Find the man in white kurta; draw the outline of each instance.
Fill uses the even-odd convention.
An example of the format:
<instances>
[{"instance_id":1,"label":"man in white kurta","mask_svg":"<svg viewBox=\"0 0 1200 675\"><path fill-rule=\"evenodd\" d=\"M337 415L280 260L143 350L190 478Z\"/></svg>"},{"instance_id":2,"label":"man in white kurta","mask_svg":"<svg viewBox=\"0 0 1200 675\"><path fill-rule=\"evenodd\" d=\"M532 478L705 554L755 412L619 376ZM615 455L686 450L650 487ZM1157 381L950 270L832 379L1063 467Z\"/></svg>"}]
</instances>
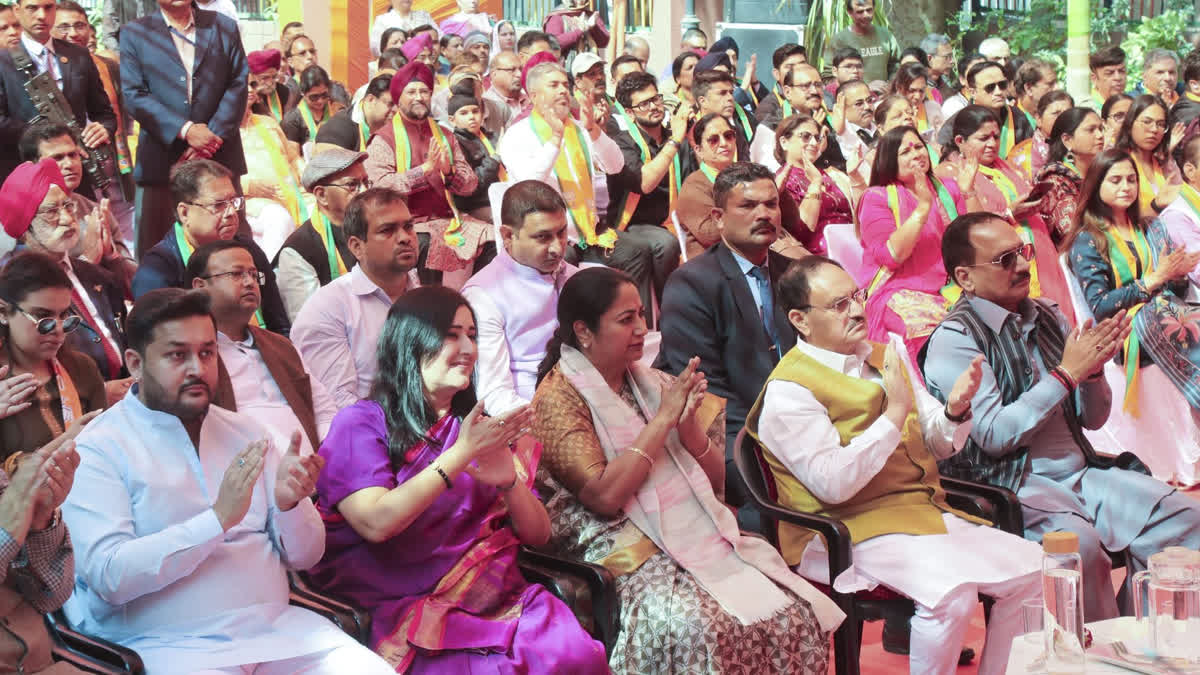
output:
<instances>
[{"instance_id":1,"label":"man in white kurta","mask_svg":"<svg viewBox=\"0 0 1200 675\"><path fill-rule=\"evenodd\" d=\"M507 188L501 208L503 249L496 258L471 278L462 291L474 310L477 329L478 349L476 393L489 415L500 415L530 402L535 391L537 370L546 352L546 345L558 326L557 317L558 296L564 284L578 269L562 260L567 244L566 206L557 192L542 181L526 180Z\"/></svg>"},{"instance_id":2,"label":"man in white kurta","mask_svg":"<svg viewBox=\"0 0 1200 675\"><path fill-rule=\"evenodd\" d=\"M836 591L849 593L883 585L915 600L911 637L910 672L917 675L954 673L963 641L980 592L995 598L980 668L983 675L1003 673L1013 637L1022 631L1021 603L1040 596L1040 547L1032 541L955 516L938 491L922 482L891 485L883 482L906 471L933 472L929 484L938 485L934 459L948 457L963 447L970 433L970 397L979 386L980 364L976 362L962 374L944 407L926 391L904 356L904 345L895 337L882 364L877 361L883 346L867 342L863 298L852 278L832 260L814 256L793 265L780 281L778 296L801 338L792 352L781 361L746 423L767 452L831 515L843 510L854 541L852 566L833 581ZM839 393L822 392L812 379L807 388L789 373L810 372L840 388L840 375L882 387L882 409L858 408L848 385L844 402ZM804 549L796 570L812 580L829 583L827 553L820 537L812 537ZM903 509L913 522L933 517L933 526L926 529L879 522ZM915 411L922 442L908 442L910 411ZM847 424L860 424L865 429L847 439ZM878 390L868 385L862 389L878 397ZM795 370L802 361L806 371Z\"/></svg>"},{"instance_id":3,"label":"man in white kurta","mask_svg":"<svg viewBox=\"0 0 1200 675\"><path fill-rule=\"evenodd\" d=\"M208 405L216 380L216 337L205 294L162 288L142 296L128 318L131 347L125 355L137 382L127 396L94 420L76 442L82 462L62 513L73 533L76 550L76 588L65 610L74 626L137 650L150 673L390 673L382 660L316 613L288 605L287 569L304 569L316 563L324 552L324 525L307 494L320 470L320 457L299 457L297 440L283 454L268 440L269 432L248 416Z\"/></svg>"}]
</instances>

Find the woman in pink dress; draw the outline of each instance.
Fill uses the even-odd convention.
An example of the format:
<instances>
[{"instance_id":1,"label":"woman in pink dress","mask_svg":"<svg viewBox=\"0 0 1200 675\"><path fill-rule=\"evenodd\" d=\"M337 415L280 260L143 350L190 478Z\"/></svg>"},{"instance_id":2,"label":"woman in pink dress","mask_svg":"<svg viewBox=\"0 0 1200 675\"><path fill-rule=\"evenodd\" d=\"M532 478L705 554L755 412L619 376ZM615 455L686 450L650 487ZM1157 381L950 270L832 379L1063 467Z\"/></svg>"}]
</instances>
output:
<instances>
[{"instance_id":1,"label":"woman in pink dress","mask_svg":"<svg viewBox=\"0 0 1200 675\"><path fill-rule=\"evenodd\" d=\"M1032 187L1019 169L998 156L1000 125L992 111L981 106L969 105L954 118L953 139L943 150L943 161L935 172L941 177L953 177L960 168L969 162L979 166L973 181L966 188L978 198L982 210L1000 215L1012 222L1022 239L1035 246L1035 259L1031 265L1030 297L1047 297L1058 304L1073 325L1073 305L1066 279L1059 264L1057 250L1040 212L1044 195L1031 195Z\"/></svg>"},{"instance_id":2,"label":"woman in pink dress","mask_svg":"<svg viewBox=\"0 0 1200 675\"><path fill-rule=\"evenodd\" d=\"M948 224L960 214L981 209L973 195L965 199L958 186L973 183L977 166L974 162L964 162L957 176L938 179L932 172L929 152L914 126L902 126L889 131L879 140L872 172L871 187L866 190L858 207L858 217L865 264L880 270L871 285L866 308L869 339L884 343L889 333L896 333L903 338L914 364L916 355L945 314L947 301L940 292L948 283L941 256L941 238Z\"/></svg>"},{"instance_id":3,"label":"woman in pink dress","mask_svg":"<svg viewBox=\"0 0 1200 675\"><path fill-rule=\"evenodd\" d=\"M790 232L809 252L823 256L827 253L824 230L827 225L853 222L854 191L851 178L844 173L830 166L818 167L818 161L828 142L835 142L812 117L801 113L786 118L777 126L775 156L782 166L777 175L777 184L781 192L786 192L799 207L799 221Z\"/></svg>"}]
</instances>

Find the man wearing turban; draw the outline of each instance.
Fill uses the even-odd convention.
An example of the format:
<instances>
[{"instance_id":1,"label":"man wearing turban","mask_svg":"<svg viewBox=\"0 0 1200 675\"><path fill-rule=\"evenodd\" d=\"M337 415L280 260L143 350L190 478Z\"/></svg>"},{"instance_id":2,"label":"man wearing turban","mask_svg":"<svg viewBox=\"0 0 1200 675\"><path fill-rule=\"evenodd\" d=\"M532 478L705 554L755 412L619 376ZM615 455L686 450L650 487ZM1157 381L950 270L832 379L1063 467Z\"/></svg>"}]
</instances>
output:
<instances>
[{"instance_id":1,"label":"man wearing turban","mask_svg":"<svg viewBox=\"0 0 1200 675\"><path fill-rule=\"evenodd\" d=\"M438 273L445 273L442 283L457 288L469 277L482 245L493 237L491 225L456 210L451 195L469 196L477 189L478 179L451 131L441 128L430 116L434 78L432 70L422 61L413 61L400 69L391 80L390 91L397 113L372 136L367 148L366 170L374 186L390 188L403 194L413 218L421 245L419 268L423 283L436 283ZM478 264L488 262L490 255Z\"/></svg>"},{"instance_id":2,"label":"man wearing turban","mask_svg":"<svg viewBox=\"0 0 1200 675\"><path fill-rule=\"evenodd\" d=\"M282 61L282 55L278 50L265 49L248 53L247 58L249 69L248 88L255 93L256 100L252 107L253 114L272 116L278 122L282 122L283 116L297 105L299 97L278 79L279 71Z\"/></svg>"}]
</instances>

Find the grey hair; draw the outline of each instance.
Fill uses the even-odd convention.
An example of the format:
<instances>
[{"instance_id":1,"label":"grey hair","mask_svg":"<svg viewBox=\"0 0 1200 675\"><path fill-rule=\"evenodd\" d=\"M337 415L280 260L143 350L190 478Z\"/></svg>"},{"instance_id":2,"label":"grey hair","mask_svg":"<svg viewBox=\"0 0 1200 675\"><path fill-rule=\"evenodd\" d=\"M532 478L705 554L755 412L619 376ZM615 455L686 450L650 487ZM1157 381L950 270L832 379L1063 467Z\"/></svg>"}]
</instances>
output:
<instances>
[{"instance_id":1,"label":"grey hair","mask_svg":"<svg viewBox=\"0 0 1200 675\"><path fill-rule=\"evenodd\" d=\"M1011 49L1007 42L1001 38L995 37L989 37L982 41L979 46L978 51L985 56L991 58L990 54L994 53L992 48L998 48L1002 45L1006 48L1008 48L1011 54Z\"/></svg>"},{"instance_id":2,"label":"grey hair","mask_svg":"<svg viewBox=\"0 0 1200 675\"><path fill-rule=\"evenodd\" d=\"M565 69L557 62L549 62L540 64L530 70L526 77L526 82L527 90L531 92L540 88L545 78L552 72L566 73Z\"/></svg>"},{"instance_id":3,"label":"grey hair","mask_svg":"<svg viewBox=\"0 0 1200 675\"><path fill-rule=\"evenodd\" d=\"M1171 60L1177 67L1180 61L1177 54L1173 51L1163 48L1155 48L1146 52L1143 62L1143 70L1147 69L1154 64L1160 61Z\"/></svg>"},{"instance_id":4,"label":"grey hair","mask_svg":"<svg viewBox=\"0 0 1200 675\"><path fill-rule=\"evenodd\" d=\"M943 34L935 34L931 33L921 40L919 44L920 49L930 56L934 55L939 47L950 42L949 38Z\"/></svg>"},{"instance_id":5,"label":"grey hair","mask_svg":"<svg viewBox=\"0 0 1200 675\"><path fill-rule=\"evenodd\" d=\"M639 45L650 51L650 44L645 38L635 35L627 36L623 53L626 54L631 54L634 45Z\"/></svg>"}]
</instances>

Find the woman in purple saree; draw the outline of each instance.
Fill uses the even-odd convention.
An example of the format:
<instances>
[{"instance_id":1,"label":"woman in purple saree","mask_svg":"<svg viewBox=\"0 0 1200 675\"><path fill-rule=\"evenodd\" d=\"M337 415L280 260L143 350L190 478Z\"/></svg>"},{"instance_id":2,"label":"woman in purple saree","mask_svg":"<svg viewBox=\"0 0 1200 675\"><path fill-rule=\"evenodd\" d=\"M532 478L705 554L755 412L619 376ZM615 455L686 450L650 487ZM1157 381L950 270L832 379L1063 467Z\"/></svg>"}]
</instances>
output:
<instances>
[{"instance_id":1,"label":"woman in purple saree","mask_svg":"<svg viewBox=\"0 0 1200 675\"><path fill-rule=\"evenodd\" d=\"M391 308L378 345L379 372L371 396L339 412L320 450L327 464L318 483L319 507L327 526L326 554L311 574L317 587L366 607L372 614L372 646L401 673L608 673L603 646L588 636L569 609L542 587L525 582L515 562L520 545L543 545L549 537L549 517L530 487L538 458L534 443L512 449L530 422L527 406L498 418L482 417L482 405L476 405L470 381L476 357L474 316L467 302L458 292L432 286L407 292Z\"/></svg>"}]
</instances>

